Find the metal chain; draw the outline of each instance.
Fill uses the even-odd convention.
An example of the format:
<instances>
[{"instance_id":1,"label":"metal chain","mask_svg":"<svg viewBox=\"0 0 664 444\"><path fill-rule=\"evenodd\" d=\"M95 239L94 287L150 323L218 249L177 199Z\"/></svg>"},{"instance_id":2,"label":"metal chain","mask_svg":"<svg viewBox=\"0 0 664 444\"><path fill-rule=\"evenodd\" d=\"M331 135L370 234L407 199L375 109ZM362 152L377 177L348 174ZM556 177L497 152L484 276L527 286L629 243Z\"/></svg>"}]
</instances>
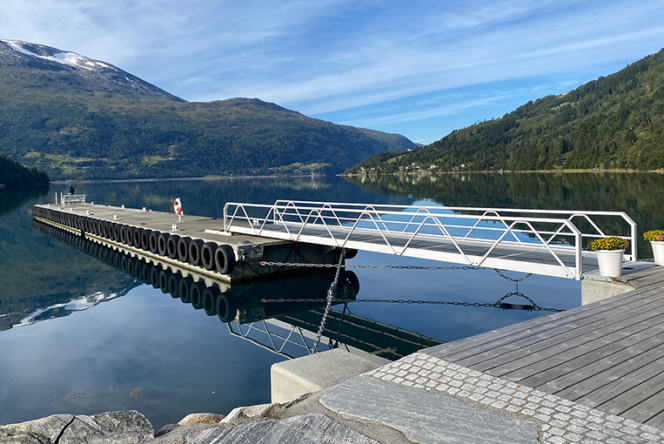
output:
<instances>
[{"instance_id":1,"label":"metal chain","mask_svg":"<svg viewBox=\"0 0 664 444\"><path fill-rule=\"evenodd\" d=\"M473 307L478 307L506 309L503 305L503 300L510 296L521 296L530 302L533 311L541 311L560 312L565 310L563 309L539 307L534 301L521 293L513 292L504 296L494 303L477 303L454 301L444 301L389 299L361 299L357 300L343 299L335 299L334 302L339 303L357 302L370 303L388 303L392 304L445 305ZM322 302L322 299L310 299L281 298L279 299L262 299L261 302L266 303L286 303Z\"/></svg>"},{"instance_id":2,"label":"metal chain","mask_svg":"<svg viewBox=\"0 0 664 444\"><path fill-rule=\"evenodd\" d=\"M349 268L368 269L394 269L417 270L490 270L491 268L472 266L413 266L391 265L352 265L344 264L340 265L334 264L304 263L276 262L263 261L259 262L261 266L283 266L309 268L337 268L339 267L349 269Z\"/></svg>"},{"instance_id":3,"label":"metal chain","mask_svg":"<svg viewBox=\"0 0 664 444\"><path fill-rule=\"evenodd\" d=\"M333 301L337 291L337 286L343 262L345 255L347 249L343 248L340 254L339 261L336 267L337 268L335 276L333 281L328 291L327 298L327 302L319 328L316 339L312 348L312 354L317 352L317 349L321 339L329 313L332 302Z\"/></svg>"},{"instance_id":4,"label":"metal chain","mask_svg":"<svg viewBox=\"0 0 664 444\"><path fill-rule=\"evenodd\" d=\"M509 281L516 283L520 282L532 276L532 273L528 273L528 274L520 278L512 278L503 274L501 270L497 269L494 269L498 275Z\"/></svg>"},{"instance_id":5,"label":"metal chain","mask_svg":"<svg viewBox=\"0 0 664 444\"><path fill-rule=\"evenodd\" d=\"M550 308L546 308L540 307L529 298L522 294L518 293L509 293L495 303L476 303L453 301L438 301L416 300L407 300L369 299L365 299L354 301L357 302L388 303L422 304L441 305L447 305L471 307L499 308L504 309L502 300L510 296L517 295L525 298L531 303L532 311L544 311L559 312L564 311L564 309Z\"/></svg>"},{"instance_id":6,"label":"metal chain","mask_svg":"<svg viewBox=\"0 0 664 444\"><path fill-rule=\"evenodd\" d=\"M325 300L321 298L278 298L274 299L261 299L261 303L310 303L315 302L319 303ZM357 302L353 299L339 299L333 298L333 306L340 303Z\"/></svg>"}]
</instances>

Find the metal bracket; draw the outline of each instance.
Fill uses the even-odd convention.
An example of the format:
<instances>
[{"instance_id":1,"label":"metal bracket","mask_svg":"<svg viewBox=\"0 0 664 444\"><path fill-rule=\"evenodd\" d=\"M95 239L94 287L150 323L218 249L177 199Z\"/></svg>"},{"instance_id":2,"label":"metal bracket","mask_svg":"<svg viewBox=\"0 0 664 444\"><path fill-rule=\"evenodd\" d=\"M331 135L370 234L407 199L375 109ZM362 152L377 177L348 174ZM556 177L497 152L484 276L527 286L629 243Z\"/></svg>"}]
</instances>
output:
<instances>
[{"instance_id":1,"label":"metal bracket","mask_svg":"<svg viewBox=\"0 0 664 444\"><path fill-rule=\"evenodd\" d=\"M236 246L238 255L240 259L245 261L249 260L260 259L263 257L263 246L258 244L250 243L247 241L243 241L247 243L241 243Z\"/></svg>"}]
</instances>

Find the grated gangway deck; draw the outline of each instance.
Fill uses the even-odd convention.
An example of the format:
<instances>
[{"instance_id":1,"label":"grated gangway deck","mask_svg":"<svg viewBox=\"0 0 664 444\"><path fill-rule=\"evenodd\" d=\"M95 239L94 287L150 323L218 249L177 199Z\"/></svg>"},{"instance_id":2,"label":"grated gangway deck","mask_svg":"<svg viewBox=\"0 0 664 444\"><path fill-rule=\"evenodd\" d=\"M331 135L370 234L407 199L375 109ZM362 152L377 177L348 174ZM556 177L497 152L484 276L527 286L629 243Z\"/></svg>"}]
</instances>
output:
<instances>
[{"instance_id":1,"label":"grated gangway deck","mask_svg":"<svg viewBox=\"0 0 664 444\"><path fill-rule=\"evenodd\" d=\"M273 205L228 203L224 210L224 230L228 232L323 245L413 257L467 265L577 279L585 273L598 268L595 254L582 250L589 240L616 234L600 227L604 223L613 228L622 223L622 230L618 235L632 243L631 252L623 256L625 261L636 261L636 224L623 212L576 212L553 210L531 210L420 206L387 206L296 201L278 201Z\"/></svg>"}]
</instances>

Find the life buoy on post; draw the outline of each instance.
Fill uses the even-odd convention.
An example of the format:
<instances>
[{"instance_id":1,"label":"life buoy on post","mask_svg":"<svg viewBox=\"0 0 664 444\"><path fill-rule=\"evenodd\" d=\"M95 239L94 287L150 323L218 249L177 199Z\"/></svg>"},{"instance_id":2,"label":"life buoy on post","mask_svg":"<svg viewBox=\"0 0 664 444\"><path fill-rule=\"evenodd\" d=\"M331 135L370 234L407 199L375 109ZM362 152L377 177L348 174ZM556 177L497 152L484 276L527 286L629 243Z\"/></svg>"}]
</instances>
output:
<instances>
[{"instance_id":1,"label":"life buoy on post","mask_svg":"<svg viewBox=\"0 0 664 444\"><path fill-rule=\"evenodd\" d=\"M182 214L183 214L181 202L180 198L179 197L174 200L174 210L176 215L178 215L178 221L181 221Z\"/></svg>"}]
</instances>

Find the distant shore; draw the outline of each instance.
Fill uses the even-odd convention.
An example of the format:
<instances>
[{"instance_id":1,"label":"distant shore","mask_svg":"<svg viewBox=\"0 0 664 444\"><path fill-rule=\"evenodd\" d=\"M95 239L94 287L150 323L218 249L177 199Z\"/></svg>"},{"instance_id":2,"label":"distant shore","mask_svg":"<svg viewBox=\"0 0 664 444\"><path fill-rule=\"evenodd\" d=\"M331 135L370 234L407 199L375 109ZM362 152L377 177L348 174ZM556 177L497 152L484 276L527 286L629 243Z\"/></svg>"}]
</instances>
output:
<instances>
[{"instance_id":1,"label":"distant shore","mask_svg":"<svg viewBox=\"0 0 664 444\"><path fill-rule=\"evenodd\" d=\"M423 170L415 170L388 172L376 173L375 171L362 173L340 174L338 176L347 177L376 176L415 175L420 171L432 175L455 174L472 174L476 173L487 174L504 174L523 173L527 174L540 173L551 174L574 173L592 173L596 174L613 173L639 173L664 174L664 169L650 170L613 169L612 169L566 169L544 170L477 170L455 171L434 171L422 169Z\"/></svg>"},{"instance_id":2,"label":"distant shore","mask_svg":"<svg viewBox=\"0 0 664 444\"><path fill-rule=\"evenodd\" d=\"M170 181L209 180L223 180L246 179L271 178L299 178L322 177L327 176L324 174L316 174L280 175L274 174L276 175L252 175L214 176L194 177L172 178L153 178L131 179L95 179L79 180L75 179L63 181L62 180L49 182L52 184L66 184L77 183L81 184L92 183L106 183L151 182Z\"/></svg>"}]
</instances>

